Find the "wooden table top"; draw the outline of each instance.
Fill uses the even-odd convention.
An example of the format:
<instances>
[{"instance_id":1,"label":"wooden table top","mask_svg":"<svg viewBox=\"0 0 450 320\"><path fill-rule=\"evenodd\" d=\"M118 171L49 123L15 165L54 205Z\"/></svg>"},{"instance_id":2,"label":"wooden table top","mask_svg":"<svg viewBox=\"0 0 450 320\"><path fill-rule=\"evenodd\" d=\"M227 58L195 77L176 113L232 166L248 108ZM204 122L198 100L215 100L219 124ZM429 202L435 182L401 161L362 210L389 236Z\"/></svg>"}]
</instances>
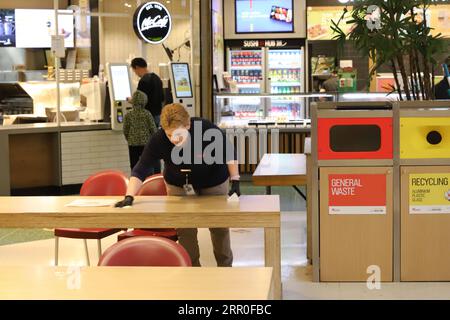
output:
<instances>
[{"instance_id":1,"label":"wooden table top","mask_svg":"<svg viewBox=\"0 0 450 320\"><path fill-rule=\"evenodd\" d=\"M307 181L306 154L265 154L258 165L253 175L253 181L255 185L269 186L284 185L306 185Z\"/></svg>"},{"instance_id":2,"label":"wooden table top","mask_svg":"<svg viewBox=\"0 0 450 320\"><path fill-rule=\"evenodd\" d=\"M92 299L121 300L212 300L263 300L271 298L272 278L272 268L213 268L165 267L82 267L78 269L63 267L0 267L0 300L13 299L33 300L37 299L64 300Z\"/></svg>"},{"instance_id":3,"label":"wooden table top","mask_svg":"<svg viewBox=\"0 0 450 320\"><path fill-rule=\"evenodd\" d=\"M133 206L128 208L100 207L67 207L66 205L74 200L86 198L93 199L99 198L119 200L123 197L82 197L78 196L48 197L0 197L0 227L25 228L38 228L42 227L55 228L91 228L95 227L114 228L122 227L135 228L153 227L157 228L176 227L196 227L200 228L213 227L280 227L280 205L279 196L253 195L242 195L239 202L228 202L226 196L175 197L167 196L136 197Z\"/></svg>"}]
</instances>

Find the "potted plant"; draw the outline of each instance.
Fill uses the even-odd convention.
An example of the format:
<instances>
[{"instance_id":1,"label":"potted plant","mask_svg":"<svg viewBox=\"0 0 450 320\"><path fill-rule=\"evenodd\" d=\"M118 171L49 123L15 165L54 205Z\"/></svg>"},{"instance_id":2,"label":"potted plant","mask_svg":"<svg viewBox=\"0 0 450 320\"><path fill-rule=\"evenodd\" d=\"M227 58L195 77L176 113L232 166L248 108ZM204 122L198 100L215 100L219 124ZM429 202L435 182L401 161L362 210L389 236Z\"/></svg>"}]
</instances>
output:
<instances>
[{"instance_id":1,"label":"potted plant","mask_svg":"<svg viewBox=\"0 0 450 320\"><path fill-rule=\"evenodd\" d=\"M389 65L394 76L395 86L391 86L391 92L398 92L400 99L415 100L429 100L434 99L434 83L436 58L445 51L445 43L441 34L433 35L432 30L429 26L428 10L432 4L432 0L360 0L354 4L349 13L348 6L344 8L342 16L339 21L332 21L331 27L335 34L334 39L339 41L341 45L348 40L353 42L357 50L364 56L368 56L374 63L369 72L369 81L383 65ZM347 23L353 25L348 34L342 30L341 23L349 16Z\"/></svg>"}]
</instances>

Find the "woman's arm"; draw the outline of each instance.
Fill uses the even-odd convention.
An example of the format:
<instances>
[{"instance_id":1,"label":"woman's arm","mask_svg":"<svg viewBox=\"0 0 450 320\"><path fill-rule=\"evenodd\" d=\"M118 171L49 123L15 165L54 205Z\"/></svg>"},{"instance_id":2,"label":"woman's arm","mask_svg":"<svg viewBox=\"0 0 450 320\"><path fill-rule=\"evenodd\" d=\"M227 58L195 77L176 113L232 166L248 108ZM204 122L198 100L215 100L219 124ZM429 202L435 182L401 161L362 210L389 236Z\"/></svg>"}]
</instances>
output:
<instances>
[{"instance_id":1,"label":"woman's arm","mask_svg":"<svg viewBox=\"0 0 450 320\"><path fill-rule=\"evenodd\" d=\"M135 196L142 185L143 182L139 178L132 176L129 181L127 188L126 194L124 199L116 203L115 207L123 208L122 207L132 206L134 200L134 196Z\"/></svg>"},{"instance_id":2,"label":"woman's arm","mask_svg":"<svg viewBox=\"0 0 450 320\"><path fill-rule=\"evenodd\" d=\"M232 160L227 162L228 169L231 180L239 180L239 172L238 161L236 160Z\"/></svg>"},{"instance_id":3,"label":"woman's arm","mask_svg":"<svg viewBox=\"0 0 450 320\"><path fill-rule=\"evenodd\" d=\"M228 195L231 196L235 193L238 196L242 195L241 194L240 189L240 179L238 166L238 162L237 160L233 160L227 162L229 174L230 174L231 183L231 187L229 192Z\"/></svg>"},{"instance_id":4,"label":"woman's arm","mask_svg":"<svg viewBox=\"0 0 450 320\"><path fill-rule=\"evenodd\" d=\"M127 188L126 195L129 196L135 196L139 190L143 183L139 178L132 176L129 181Z\"/></svg>"},{"instance_id":5,"label":"woman's arm","mask_svg":"<svg viewBox=\"0 0 450 320\"><path fill-rule=\"evenodd\" d=\"M137 193L142 185L143 181L153 172L153 165L155 161L161 158L159 154L158 148L160 144L159 137L155 134L150 140L146 146L138 162L133 169L131 175L127 188L126 194L124 200L119 202L114 206L118 207L131 206L133 202L134 198L133 198Z\"/></svg>"}]
</instances>

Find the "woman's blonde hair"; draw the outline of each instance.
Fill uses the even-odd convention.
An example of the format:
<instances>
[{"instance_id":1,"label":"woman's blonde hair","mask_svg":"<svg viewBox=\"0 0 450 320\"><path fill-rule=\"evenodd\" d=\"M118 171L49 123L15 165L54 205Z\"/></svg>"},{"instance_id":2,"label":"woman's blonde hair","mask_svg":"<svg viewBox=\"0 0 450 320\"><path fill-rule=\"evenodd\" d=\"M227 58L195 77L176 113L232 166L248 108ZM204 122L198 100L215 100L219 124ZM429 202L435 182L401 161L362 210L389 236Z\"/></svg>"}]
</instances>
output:
<instances>
[{"instance_id":1,"label":"woman's blonde hair","mask_svg":"<svg viewBox=\"0 0 450 320\"><path fill-rule=\"evenodd\" d=\"M190 123L190 115L186 110L183 105L175 103L169 104L163 107L160 119L161 127L164 129L170 129L177 128L181 126L188 126Z\"/></svg>"}]
</instances>

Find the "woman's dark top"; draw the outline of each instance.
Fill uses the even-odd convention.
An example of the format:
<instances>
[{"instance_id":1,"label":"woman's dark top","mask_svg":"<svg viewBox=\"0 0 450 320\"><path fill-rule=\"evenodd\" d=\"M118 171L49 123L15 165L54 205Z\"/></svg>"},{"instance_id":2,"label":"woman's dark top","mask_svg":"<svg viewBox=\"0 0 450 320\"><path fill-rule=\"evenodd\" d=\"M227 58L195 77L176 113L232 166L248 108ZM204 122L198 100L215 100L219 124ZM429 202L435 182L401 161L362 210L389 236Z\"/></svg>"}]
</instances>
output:
<instances>
[{"instance_id":1,"label":"woman's dark top","mask_svg":"<svg viewBox=\"0 0 450 320\"><path fill-rule=\"evenodd\" d=\"M175 147L168 138L163 130L159 129L152 137L146 146L139 161L133 169L131 176L139 178L142 182L149 175L155 162L161 159L164 160L164 179L168 184L182 187L186 182L186 173L180 171L183 169L188 169L192 171L188 174L188 183L193 185L194 189L208 188L218 185L226 181L229 176L227 162L233 160L237 159L233 145L228 140L224 132L210 121L199 118L191 118L191 125L189 130L190 138L182 147ZM213 138L207 139L202 138L207 130ZM207 155L212 155L214 161ZM172 157L173 152L176 156Z\"/></svg>"}]
</instances>

